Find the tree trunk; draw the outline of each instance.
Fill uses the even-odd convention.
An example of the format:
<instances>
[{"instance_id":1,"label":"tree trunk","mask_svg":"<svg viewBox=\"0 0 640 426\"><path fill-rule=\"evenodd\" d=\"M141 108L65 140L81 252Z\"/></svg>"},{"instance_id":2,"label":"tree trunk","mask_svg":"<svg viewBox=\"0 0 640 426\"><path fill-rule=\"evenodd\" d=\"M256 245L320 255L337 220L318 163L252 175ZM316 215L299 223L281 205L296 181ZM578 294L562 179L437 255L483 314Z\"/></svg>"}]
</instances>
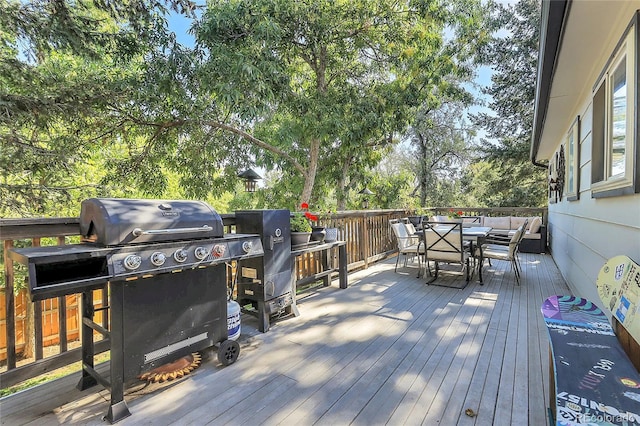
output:
<instances>
[{"instance_id":1,"label":"tree trunk","mask_svg":"<svg viewBox=\"0 0 640 426\"><path fill-rule=\"evenodd\" d=\"M419 145L419 173L418 180L419 184L420 200L420 207L426 207L427 194L428 182L428 176L429 172L427 164L427 154L426 143L425 138L421 135L419 135L420 142Z\"/></svg>"},{"instance_id":2,"label":"tree trunk","mask_svg":"<svg viewBox=\"0 0 640 426\"><path fill-rule=\"evenodd\" d=\"M301 197L301 203L308 203L311 201L311 197L314 185L317 172L319 158L320 146L320 140L314 137L310 142L310 151L309 166L306 171L303 191Z\"/></svg>"},{"instance_id":3,"label":"tree trunk","mask_svg":"<svg viewBox=\"0 0 640 426\"><path fill-rule=\"evenodd\" d=\"M337 201L337 210L342 211L346 210L347 192L347 182L351 159L349 158L343 163L341 173L337 183L336 195Z\"/></svg>"}]
</instances>

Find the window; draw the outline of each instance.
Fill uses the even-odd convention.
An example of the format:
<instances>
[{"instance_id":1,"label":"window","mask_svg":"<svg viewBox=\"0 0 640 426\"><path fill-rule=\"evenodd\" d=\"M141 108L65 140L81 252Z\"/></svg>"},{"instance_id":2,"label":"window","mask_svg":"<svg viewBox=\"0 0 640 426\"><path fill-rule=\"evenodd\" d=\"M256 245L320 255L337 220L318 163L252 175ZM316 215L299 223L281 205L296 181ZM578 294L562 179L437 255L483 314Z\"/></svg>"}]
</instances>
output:
<instances>
[{"instance_id":1,"label":"window","mask_svg":"<svg viewBox=\"0 0 640 426\"><path fill-rule=\"evenodd\" d=\"M578 199L579 195L579 159L580 137L580 121L578 116L574 121L567 135L565 143L567 155L566 168L566 195L568 200L572 201Z\"/></svg>"},{"instance_id":2,"label":"window","mask_svg":"<svg viewBox=\"0 0 640 426\"><path fill-rule=\"evenodd\" d=\"M637 27L635 17L607 64L596 85L593 97L592 158L592 197L615 196L637 192L640 187L636 179L637 167L636 151L637 139L636 121L638 113L635 109L637 83L636 52L636 35ZM570 142L571 130L567 140L568 157L568 178L567 196L577 196L577 186L573 189L571 185L577 185L577 170L573 156L577 156L577 151L573 151ZM577 149L579 141L574 141Z\"/></svg>"}]
</instances>

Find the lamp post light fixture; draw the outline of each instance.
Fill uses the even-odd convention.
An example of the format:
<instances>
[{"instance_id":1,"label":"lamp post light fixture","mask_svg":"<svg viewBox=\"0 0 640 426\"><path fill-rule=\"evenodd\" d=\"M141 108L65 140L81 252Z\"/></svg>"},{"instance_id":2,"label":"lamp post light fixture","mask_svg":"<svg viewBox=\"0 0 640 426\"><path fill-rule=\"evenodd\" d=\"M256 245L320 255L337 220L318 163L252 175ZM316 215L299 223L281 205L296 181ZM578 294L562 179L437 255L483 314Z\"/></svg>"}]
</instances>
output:
<instances>
[{"instance_id":1,"label":"lamp post light fixture","mask_svg":"<svg viewBox=\"0 0 640 426\"><path fill-rule=\"evenodd\" d=\"M366 187L360 191L359 190L359 194L363 195L363 199L362 203L363 207L365 210L369 208L369 197L370 195L374 195L374 193L367 188Z\"/></svg>"},{"instance_id":2,"label":"lamp post light fixture","mask_svg":"<svg viewBox=\"0 0 640 426\"><path fill-rule=\"evenodd\" d=\"M257 181L263 178L250 168L237 175L245 181L245 192L249 192L252 193L256 191Z\"/></svg>"}]
</instances>

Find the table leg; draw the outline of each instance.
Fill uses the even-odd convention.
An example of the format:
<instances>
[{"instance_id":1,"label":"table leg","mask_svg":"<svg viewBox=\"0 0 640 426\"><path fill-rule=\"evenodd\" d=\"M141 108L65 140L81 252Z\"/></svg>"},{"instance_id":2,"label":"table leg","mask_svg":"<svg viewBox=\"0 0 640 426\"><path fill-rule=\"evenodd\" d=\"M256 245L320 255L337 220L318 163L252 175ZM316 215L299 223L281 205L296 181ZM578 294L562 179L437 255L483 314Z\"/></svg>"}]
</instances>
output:
<instances>
[{"instance_id":1,"label":"table leg","mask_svg":"<svg viewBox=\"0 0 640 426\"><path fill-rule=\"evenodd\" d=\"M347 253L346 244L339 246L338 251L338 255L339 261L338 259L339 277L339 288L346 289L348 285L347 262Z\"/></svg>"},{"instance_id":2,"label":"table leg","mask_svg":"<svg viewBox=\"0 0 640 426\"><path fill-rule=\"evenodd\" d=\"M472 240L468 240L469 244L468 248L470 257L472 258L472 271L471 278L473 278L473 274L475 270L476 264L476 260L474 254L474 241Z\"/></svg>"},{"instance_id":3,"label":"table leg","mask_svg":"<svg viewBox=\"0 0 640 426\"><path fill-rule=\"evenodd\" d=\"M323 269L323 271L327 271L330 269L329 260L329 251L332 249L328 249L326 250L322 250L320 256L321 254L321 261ZM331 282L331 275L327 275L323 277L323 285L326 287L330 286Z\"/></svg>"},{"instance_id":4,"label":"table leg","mask_svg":"<svg viewBox=\"0 0 640 426\"><path fill-rule=\"evenodd\" d=\"M483 285L482 273L483 259L483 253L482 246L480 243L479 247L480 257L479 256L478 267L478 272L480 285Z\"/></svg>"}]
</instances>

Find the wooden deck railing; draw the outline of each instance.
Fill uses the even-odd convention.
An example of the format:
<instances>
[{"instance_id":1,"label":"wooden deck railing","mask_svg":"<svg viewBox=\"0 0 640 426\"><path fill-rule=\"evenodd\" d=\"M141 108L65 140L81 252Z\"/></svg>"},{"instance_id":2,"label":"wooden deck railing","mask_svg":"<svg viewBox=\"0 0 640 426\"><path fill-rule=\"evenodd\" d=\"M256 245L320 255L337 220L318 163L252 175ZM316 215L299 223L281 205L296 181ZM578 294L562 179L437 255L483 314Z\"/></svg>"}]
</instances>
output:
<instances>
[{"instance_id":1,"label":"wooden deck railing","mask_svg":"<svg viewBox=\"0 0 640 426\"><path fill-rule=\"evenodd\" d=\"M79 241L79 220L75 218L47 218L43 219L0 219L0 237L2 254L0 272L4 274L0 296L0 383L3 388L80 360L80 295L71 295L31 303L26 288L24 267L8 260L7 251L16 246L63 245ZM348 270L363 268L396 252L397 246L388 220L408 216L411 212L404 210L369 210L341 212L321 221L321 225L338 228L338 239L347 241L347 256ZM321 269L320 253L311 253L297 257L296 262L297 281L312 276ZM546 224L546 209L459 209L470 215L543 215ZM108 328L108 287L94 291L95 310L101 314L94 319ZM235 232L235 218L234 214L222 214L222 218L225 225L225 232ZM95 350L99 353L108 349L108 342L100 341ZM445 214L448 208L438 208L428 214ZM102 335L96 334L95 339L101 339Z\"/></svg>"}]
</instances>

